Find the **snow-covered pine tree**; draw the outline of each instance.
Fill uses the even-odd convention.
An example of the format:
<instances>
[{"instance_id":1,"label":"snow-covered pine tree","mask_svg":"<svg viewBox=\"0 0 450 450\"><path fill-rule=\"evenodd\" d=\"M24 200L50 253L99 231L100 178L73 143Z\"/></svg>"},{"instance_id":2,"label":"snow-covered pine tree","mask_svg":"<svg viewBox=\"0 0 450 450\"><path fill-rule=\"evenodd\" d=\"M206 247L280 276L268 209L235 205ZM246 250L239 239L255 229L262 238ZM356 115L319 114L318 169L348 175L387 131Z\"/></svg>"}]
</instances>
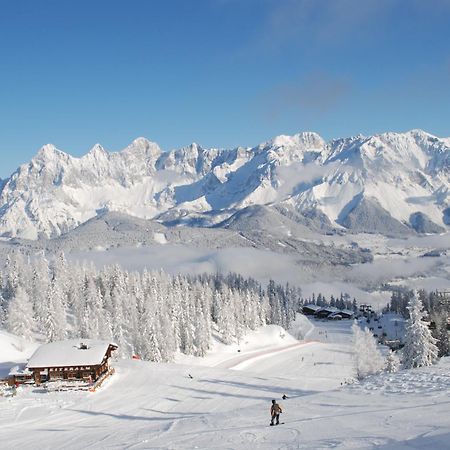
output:
<instances>
[{"instance_id":1,"label":"snow-covered pine tree","mask_svg":"<svg viewBox=\"0 0 450 450\"><path fill-rule=\"evenodd\" d=\"M378 373L383 369L384 361L382 356L377 346L377 344L371 332L367 328L363 332L356 322L352 326L354 341L354 359L357 378L362 379L370 375Z\"/></svg>"},{"instance_id":2,"label":"snow-covered pine tree","mask_svg":"<svg viewBox=\"0 0 450 450\"><path fill-rule=\"evenodd\" d=\"M2 327L5 325L7 316L7 305L6 301L3 297L1 289L0 290L0 327Z\"/></svg>"},{"instance_id":3,"label":"snow-covered pine tree","mask_svg":"<svg viewBox=\"0 0 450 450\"><path fill-rule=\"evenodd\" d=\"M124 312L124 300L126 297L126 280L120 266L116 265L111 268L110 277L112 313L111 317L112 337L119 347L118 351L120 356L124 356L130 353L126 338L126 328Z\"/></svg>"},{"instance_id":4,"label":"snow-covered pine tree","mask_svg":"<svg viewBox=\"0 0 450 450\"><path fill-rule=\"evenodd\" d=\"M442 311L434 314L433 319L435 325L435 329L432 333L435 338L437 340L436 344L439 350L438 357L446 356L450 356L450 337L449 333L447 329L447 315L448 315L446 311Z\"/></svg>"},{"instance_id":5,"label":"snow-covered pine tree","mask_svg":"<svg viewBox=\"0 0 450 450\"><path fill-rule=\"evenodd\" d=\"M157 362L165 361L166 356L163 350L165 341L164 340L165 335L162 326L162 312L160 308L160 281L157 273L152 273L149 279L149 283L147 293L149 294L146 299L145 307L146 307L147 330L145 340L145 346L148 357L151 360Z\"/></svg>"},{"instance_id":6,"label":"snow-covered pine tree","mask_svg":"<svg viewBox=\"0 0 450 450\"><path fill-rule=\"evenodd\" d=\"M261 325L271 324L270 323L270 307L269 300L268 296L266 292L262 290L260 290L259 295L259 317Z\"/></svg>"},{"instance_id":7,"label":"snow-covered pine tree","mask_svg":"<svg viewBox=\"0 0 450 450\"><path fill-rule=\"evenodd\" d=\"M269 301L270 309L270 324L283 325L283 317L280 299L280 296L278 295L277 288L275 284L274 280L270 280L267 289L267 293Z\"/></svg>"},{"instance_id":8,"label":"snow-covered pine tree","mask_svg":"<svg viewBox=\"0 0 450 450\"><path fill-rule=\"evenodd\" d=\"M172 307L169 299L171 286L170 279L167 275L160 271L155 276L157 280L156 304L155 305L158 315L160 336L160 340L163 344L160 349L162 360L166 362L172 361L176 351L178 350L174 323L178 320L171 317L171 313Z\"/></svg>"},{"instance_id":9,"label":"snow-covered pine tree","mask_svg":"<svg viewBox=\"0 0 450 450\"><path fill-rule=\"evenodd\" d=\"M302 293L301 288L292 286L291 287L288 283L285 288L285 299L287 311L287 316L286 329L290 328L290 323L296 319L296 313L300 310L301 298Z\"/></svg>"},{"instance_id":10,"label":"snow-covered pine tree","mask_svg":"<svg viewBox=\"0 0 450 450\"><path fill-rule=\"evenodd\" d=\"M28 295L25 289L19 285L15 290L13 298L10 301L8 307L7 327L10 332L27 340L32 340L32 335L34 330L35 324L32 305Z\"/></svg>"},{"instance_id":11,"label":"snow-covered pine tree","mask_svg":"<svg viewBox=\"0 0 450 450\"><path fill-rule=\"evenodd\" d=\"M32 301L38 332L45 334L45 322L47 317L48 299L48 293L50 285L50 274L47 260L43 254L42 257L37 259L33 265L30 286L30 298Z\"/></svg>"},{"instance_id":12,"label":"snow-covered pine tree","mask_svg":"<svg viewBox=\"0 0 450 450\"><path fill-rule=\"evenodd\" d=\"M180 322L180 350L184 353L188 355L194 354L194 322L196 319L193 314L194 304L194 297L191 284L187 278L181 278L181 292L180 305L181 309Z\"/></svg>"},{"instance_id":13,"label":"snow-covered pine tree","mask_svg":"<svg viewBox=\"0 0 450 450\"><path fill-rule=\"evenodd\" d=\"M244 317L245 325L248 329L254 330L259 324L258 311L258 303L256 302L251 290L247 289L240 299L243 303L243 313Z\"/></svg>"},{"instance_id":14,"label":"snow-covered pine tree","mask_svg":"<svg viewBox=\"0 0 450 450\"><path fill-rule=\"evenodd\" d=\"M122 273L124 281L124 296L122 300L123 310L123 316L124 320L123 325L124 336L127 347L127 354L133 354L132 341L133 329L137 321L136 314L136 300L133 294L133 285L135 282L140 283L140 277L138 273L134 272L129 272L122 269Z\"/></svg>"},{"instance_id":15,"label":"snow-covered pine tree","mask_svg":"<svg viewBox=\"0 0 450 450\"><path fill-rule=\"evenodd\" d=\"M232 344L235 333L235 320L234 313L232 307L231 289L225 287L224 292L216 291L214 295L215 297L215 303L218 309L217 314L217 325L222 341L226 344Z\"/></svg>"},{"instance_id":16,"label":"snow-covered pine tree","mask_svg":"<svg viewBox=\"0 0 450 450\"><path fill-rule=\"evenodd\" d=\"M407 321L405 341L405 345L403 349L403 355L402 359L403 367L407 369L425 366L429 366L436 362L438 358L438 349L436 345L436 340L432 335L427 322L424 321L423 305L416 290L409 300L407 308L409 312L409 320Z\"/></svg>"},{"instance_id":17,"label":"snow-covered pine tree","mask_svg":"<svg viewBox=\"0 0 450 450\"><path fill-rule=\"evenodd\" d=\"M144 303L143 313L139 316L140 328L143 337L138 342L140 343L139 348L139 355L144 359L156 362L161 362L162 360L161 350L162 345L159 326L157 319L157 314L155 306L155 300L151 295L147 295L151 292L147 288Z\"/></svg>"},{"instance_id":18,"label":"snow-covered pine tree","mask_svg":"<svg viewBox=\"0 0 450 450\"><path fill-rule=\"evenodd\" d=\"M193 288L195 295L195 308L194 347L194 356L205 356L209 347L211 336L210 313L206 296L206 292L202 290L202 285L198 282L194 284Z\"/></svg>"},{"instance_id":19,"label":"snow-covered pine tree","mask_svg":"<svg viewBox=\"0 0 450 450\"><path fill-rule=\"evenodd\" d=\"M161 362L163 361L160 348L161 349L162 345L158 338L160 334L158 328L158 323L154 316L150 322L147 339L147 350L146 359L156 362Z\"/></svg>"},{"instance_id":20,"label":"snow-covered pine tree","mask_svg":"<svg viewBox=\"0 0 450 450\"><path fill-rule=\"evenodd\" d=\"M447 317L441 317L440 321L436 324L437 328L437 337L438 341L437 344L439 351L439 357L446 356L450 356L450 336L448 330Z\"/></svg>"},{"instance_id":21,"label":"snow-covered pine tree","mask_svg":"<svg viewBox=\"0 0 450 450\"><path fill-rule=\"evenodd\" d=\"M134 353L134 344L136 331L138 328L138 304L141 300L143 296L142 285L142 278L140 272L132 272L128 278L128 295L127 299L128 303L128 307L126 310L126 314L125 319L128 324L128 332L129 338L128 338L131 348L131 352Z\"/></svg>"},{"instance_id":22,"label":"snow-covered pine tree","mask_svg":"<svg viewBox=\"0 0 450 450\"><path fill-rule=\"evenodd\" d=\"M65 339L67 335L67 327L66 312L62 301L63 296L57 278L52 279L47 295L47 304L45 324L45 332L47 336L47 340L51 342Z\"/></svg>"},{"instance_id":23,"label":"snow-covered pine tree","mask_svg":"<svg viewBox=\"0 0 450 450\"><path fill-rule=\"evenodd\" d=\"M73 294L71 275L67 261L63 252L60 252L52 262L51 267L54 278L58 280L59 288L62 294L61 300L65 308L72 303L73 299ZM89 270L89 273L93 278L95 274L95 269L93 265L91 265L91 270Z\"/></svg>"},{"instance_id":24,"label":"snow-covered pine tree","mask_svg":"<svg viewBox=\"0 0 450 450\"><path fill-rule=\"evenodd\" d=\"M83 292L84 302L83 314L81 318L81 322L80 337L95 339L100 338L100 328L105 333L105 325L103 304L100 290L97 286L94 278L86 274L85 279Z\"/></svg>"},{"instance_id":25,"label":"snow-covered pine tree","mask_svg":"<svg viewBox=\"0 0 450 450\"><path fill-rule=\"evenodd\" d=\"M242 300L240 291L232 289L230 293L231 304L234 316L235 329L234 330L234 336L238 344L239 344L244 334L244 327L245 317L244 319Z\"/></svg>"},{"instance_id":26,"label":"snow-covered pine tree","mask_svg":"<svg viewBox=\"0 0 450 450\"><path fill-rule=\"evenodd\" d=\"M23 257L19 252L13 252L7 255L5 266L5 275L3 283L3 297L7 302L14 297L16 290L21 283L20 280L20 275L24 266L24 262Z\"/></svg>"},{"instance_id":27,"label":"snow-covered pine tree","mask_svg":"<svg viewBox=\"0 0 450 450\"><path fill-rule=\"evenodd\" d=\"M386 358L386 363L385 368L386 372L390 373L394 373L398 371L400 367L400 360L396 353L391 350L390 350Z\"/></svg>"},{"instance_id":28,"label":"snow-covered pine tree","mask_svg":"<svg viewBox=\"0 0 450 450\"><path fill-rule=\"evenodd\" d=\"M133 300L134 304L133 323L131 327L130 326L131 338L132 354L135 354L141 356L142 352L144 337L142 331L142 319L145 312L145 298L143 288L143 278L141 277L137 278L135 276L131 288L131 296Z\"/></svg>"},{"instance_id":29,"label":"snow-covered pine tree","mask_svg":"<svg viewBox=\"0 0 450 450\"><path fill-rule=\"evenodd\" d=\"M112 324L113 308L111 296L111 288L110 281L108 275L110 272L110 268L106 268L99 273L98 280L98 284L100 291L102 299L103 309L103 320L101 324L99 324L99 332L101 339L112 340Z\"/></svg>"}]
</instances>

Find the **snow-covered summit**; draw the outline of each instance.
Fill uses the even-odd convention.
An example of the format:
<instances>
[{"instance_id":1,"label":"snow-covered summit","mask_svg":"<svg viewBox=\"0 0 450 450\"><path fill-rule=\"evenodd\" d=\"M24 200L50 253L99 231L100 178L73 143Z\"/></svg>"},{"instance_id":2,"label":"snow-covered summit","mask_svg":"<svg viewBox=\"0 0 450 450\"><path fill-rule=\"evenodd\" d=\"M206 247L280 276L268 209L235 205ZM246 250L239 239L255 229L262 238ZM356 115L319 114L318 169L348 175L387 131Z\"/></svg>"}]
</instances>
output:
<instances>
[{"instance_id":1,"label":"snow-covered summit","mask_svg":"<svg viewBox=\"0 0 450 450\"><path fill-rule=\"evenodd\" d=\"M57 236L96 216L99 211L116 211L143 218L169 217L170 221L205 214L202 224L218 214L223 218L251 205L280 205L281 209L323 218L338 228L392 234L401 234L415 228L418 213L427 227L421 227L420 232L440 232L446 227L450 187L450 139L438 138L419 129L403 133L386 133L366 137L361 135L325 142L317 133L305 132L290 136L280 135L253 148L207 149L196 143L164 153L157 144L140 137L120 152L108 152L98 143L85 155L78 158L68 155L50 144L45 145L29 163L23 165L7 180L0 183L0 235L35 239L41 236Z\"/></svg>"},{"instance_id":2,"label":"snow-covered summit","mask_svg":"<svg viewBox=\"0 0 450 450\"><path fill-rule=\"evenodd\" d=\"M310 150L313 149L323 149L326 145L326 143L320 135L314 132L302 132L292 136L286 135L279 135L265 143L261 146L268 147L270 146L275 147L299 147Z\"/></svg>"}]
</instances>

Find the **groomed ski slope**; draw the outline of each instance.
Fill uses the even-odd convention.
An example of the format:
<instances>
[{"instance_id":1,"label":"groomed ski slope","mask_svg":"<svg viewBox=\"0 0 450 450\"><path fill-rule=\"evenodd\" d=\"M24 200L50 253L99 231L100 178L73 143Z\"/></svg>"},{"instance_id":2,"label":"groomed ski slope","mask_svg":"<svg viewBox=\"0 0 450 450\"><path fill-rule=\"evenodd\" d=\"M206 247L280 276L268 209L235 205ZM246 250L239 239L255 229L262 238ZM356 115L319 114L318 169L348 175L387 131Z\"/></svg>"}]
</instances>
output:
<instances>
[{"instance_id":1,"label":"groomed ski slope","mask_svg":"<svg viewBox=\"0 0 450 450\"><path fill-rule=\"evenodd\" d=\"M116 374L96 393L77 392L45 393L38 388L19 389L16 398L0 398L0 448L5 449L214 449L319 449L326 448L359 449L369 448L398 449L426 448L443 449L449 447L450 431L450 363L443 359L437 367L390 374L370 379L361 384L340 385L352 377L350 322L334 323L315 322L315 327L306 337L309 342L294 343L289 336L274 340L275 345L268 346L264 335L283 334L281 329L269 327L258 336L243 341L239 349L216 347L213 353L203 360L183 360L184 364L158 364L140 361L121 361L116 364ZM269 408L271 398L280 399L284 393L289 398L280 401L285 411L282 416L283 426L269 427Z\"/></svg>"}]
</instances>

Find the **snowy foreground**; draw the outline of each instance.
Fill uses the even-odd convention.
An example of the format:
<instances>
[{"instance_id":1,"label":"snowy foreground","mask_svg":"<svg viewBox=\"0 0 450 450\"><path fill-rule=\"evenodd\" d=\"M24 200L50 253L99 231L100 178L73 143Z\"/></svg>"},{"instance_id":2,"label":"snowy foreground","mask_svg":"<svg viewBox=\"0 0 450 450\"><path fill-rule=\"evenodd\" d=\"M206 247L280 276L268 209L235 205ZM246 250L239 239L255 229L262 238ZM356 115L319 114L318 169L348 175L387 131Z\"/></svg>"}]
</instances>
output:
<instances>
[{"instance_id":1,"label":"snowy foreground","mask_svg":"<svg viewBox=\"0 0 450 450\"><path fill-rule=\"evenodd\" d=\"M183 358L176 364L158 364L139 361L120 361L115 364L116 374L97 392L47 392L36 388L19 388L17 397L0 397L0 448L5 449L195 449L255 449L339 448L346 449L381 448L392 449L427 448L439 449L450 448L450 359L443 360L435 367L373 377L360 384L344 384L353 377L350 323L332 323L314 322L315 328L308 333L304 342L298 342L278 327L270 326L247 338L238 346L216 346L213 352L204 359ZM280 401L285 410L282 416L283 426L269 427L269 408L271 398L280 399L284 393L289 398Z\"/></svg>"}]
</instances>

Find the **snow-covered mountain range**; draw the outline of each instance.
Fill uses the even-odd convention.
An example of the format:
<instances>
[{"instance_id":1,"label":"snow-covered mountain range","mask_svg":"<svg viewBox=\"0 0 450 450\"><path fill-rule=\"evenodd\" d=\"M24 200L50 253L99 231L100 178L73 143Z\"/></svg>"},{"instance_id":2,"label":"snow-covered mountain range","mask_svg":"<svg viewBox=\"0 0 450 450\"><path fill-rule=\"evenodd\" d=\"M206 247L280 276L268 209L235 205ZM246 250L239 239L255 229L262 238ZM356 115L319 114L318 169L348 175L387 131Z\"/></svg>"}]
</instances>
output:
<instances>
[{"instance_id":1,"label":"snow-covered mountain range","mask_svg":"<svg viewBox=\"0 0 450 450\"><path fill-rule=\"evenodd\" d=\"M325 142L319 135L309 132L288 136L280 136L253 148L205 149L195 143L180 149L163 152L158 145L140 137L120 152L108 152L97 143L84 157L76 158L46 144L29 163L23 165L7 180L0 181L0 236L33 239L58 236L105 212L118 212L145 219L155 219L167 225L181 224L230 228L243 225L255 205L265 205L265 211L274 211L310 229L327 233L343 230L373 232L390 235L443 232L450 224L450 138L438 138L418 129L404 133L387 133L368 137L358 136Z\"/></svg>"}]
</instances>

